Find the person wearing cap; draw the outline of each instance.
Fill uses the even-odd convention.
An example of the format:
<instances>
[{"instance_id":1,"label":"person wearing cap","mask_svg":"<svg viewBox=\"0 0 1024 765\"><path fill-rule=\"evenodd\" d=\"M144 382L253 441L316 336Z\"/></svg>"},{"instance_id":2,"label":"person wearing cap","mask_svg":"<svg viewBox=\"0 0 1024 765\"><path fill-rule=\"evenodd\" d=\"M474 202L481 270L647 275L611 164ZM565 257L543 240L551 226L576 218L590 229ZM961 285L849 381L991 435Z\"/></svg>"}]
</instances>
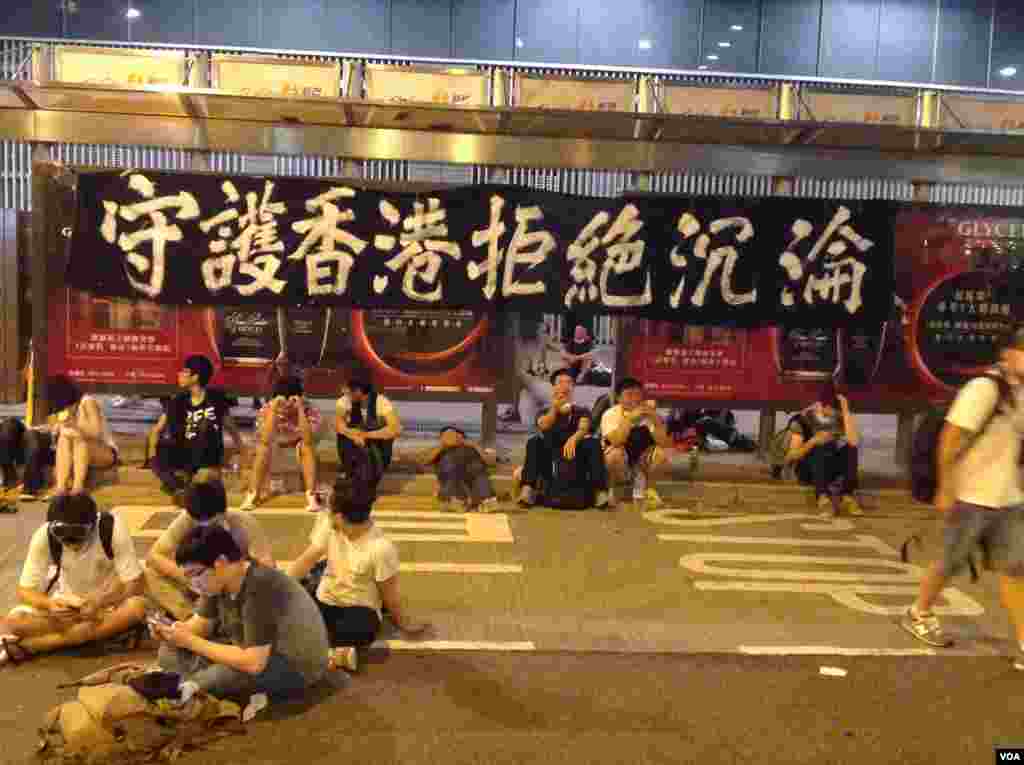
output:
<instances>
[{"instance_id":1,"label":"person wearing cap","mask_svg":"<svg viewBox=\"0 0 1024 765\"><path fill-rule=\"evenodd\" d=\"M245 556L266 566L273 567L275 563L268 538L261 524L249 513L227 509L226 491L222 482L212 480L193 483L185 493L185 508L157 540L149 552L146 562L146 584L149 597L161 608L179 620L187 620L194 612L194 601L187 576L175 560L175 553L185 538L195 527L205 525L218 525L228 530Z\"/></svg>"},{"instance_id":2,"label":"person wearing cap","mask_svg":"<svg viewBox=\"0 0 1024 765\"><path fill-rule=\"evenodd\" d=\"M115 637L139 625L146 616L143 573L127 525L117 516L107 516L105 533L100 527L102 518L93 499L85 493L55 496L48 509L46 522L33 533L17 589L18 604L0 623L0 663L18 663L34 655ZM55 550L59 555L59 561L54 559Z\"/></svg>"},{"instance_id":3,"label":"person wearing cap","mask_svg":"<svg viewBox=\"0 0 1024 765\"><path fill-rule=\"evenodd\" d=\"M305 399L301 380L295 376L285 376L276 381L269 401L262 407L258 415L259 429L258 443L254 459L249 490L241 507L242 510L251 510L259 503L272 466L286 459L289 452L294 453L301 468L307 498L307 511L318 512L323 509L317 486L318 461L317 456L317 445L323 436L325 422L318 409Z\"/></svg>"},{"instance_id":4,"label":"person wearing cap","mask_svg":"<svg viewBox=\"0 0 1024 765\"><path fill-rule=\"evenodd\" d=\"M118 463L118 450L110 426L99 402L93 397L82 392L73 381L61 374L47 380L47 396L53 413L44 427L28 428L20 420L10 419L0 423L0 467L4 471L4 488L11 489L16 478L15 465L24 464L25 468L21 500L35 501L44 487L46 467L54 466L55 494L83 493L90 469L108 469Z\"/></svg>"},{"instance_id":5,"label":"person wearing cap","mask_svg":"<svg viewBox=\"0 0 1024 765\"><path fill-rule=\"evenodd\" d=\"M156 423L160 438L150 467L160 480L162 490L181 499L186 485L176 474L183 470L190 478L202 469L206 469L211 478L219 478L224 459L224 430L229 431L239 452L243 451L242 437L229 412L238 403L222 391L207 387L214 371L212 362L206 356L194 355L186 358L178 375L178 384L182 391L170 401L166 412Z\"/></svg>"},{"instance_id":6,"label":"person wearing cap","mask_svg":"<svg viewBox=\"0 0 1024 765\"><path fill-rule=\"evenodd\" d=\"M150 631L161 644L157 658L162 671L179 674L183 685L187 682L216 697L244 701L259 693L274 697L296 697L325 677L329 650L326 628L311 595L285 572L245 557L230 531L218 524L198 525L185 536L175 553L175 560L200 598L195 614L187 620L165 624L151 620Z\"/></svg>"},{"instance_id":7,"label":"person wearing cap","mask_svg":"<svg viewBox=\"0 0 1024 765\"><path fill-rule=\"evenodd\" d=\"M943 521L943 548L940 558L929 567L921 581L916 602L900 617L900 626L918 640L931 646L944 647L954 644L931 609L950 579L964 569L972 552L980 548L984 552L986 567L999 572L1001 600L1015 630L1016 645L1013 667L1024 672L1024 488L1020 466L1024 428L1024 326L1017 326L1001 339L996 365L986 375L969 380L960 390L948 411L936 447L936 490L933 502Z\"/></svg>"},{"instance_id":8,"label":"person wearing cap","mask_svg":"<svg viewBox=\"0 0 1024 765\"><path fill-rule=\"evenodd\" d=\"M622 477L632 483L633 501L660 505L660 497L650 484L650 479L668 464L667 448L672 444L665 422L658 416L655 401L644 399L644 387L636 378L625 377L615 385L616 404L603 413L599 426L604 445L604 458L610 472L617 477Z\"/></svg>"},{"instance_id":9,"label":"person wearing cap","mask_svg":"<svg viewBox=\"0 0 1024 765\"><path fill-rule=\"evenodd\" d=\"M823 386L819 399L793 419L786 459L786 463L795 463L796 476L801 483L813 485L818 509L827 515L832 513L832 493L838 493L841 508L851 515L862 515L863 511L855 496L858 485L858 449L860 438L859 429L846 397L838 392L832 381Z\"/></svg>"},{"instance_id":10,"label":"person wearing cap","mask_svg":"<svg viewBox=\"0 0 1024 765\"><path fill-rule=\"evenodd\" d=\"M372 488L338 481L332 497L331 514L322 514L311 535L311 544L302 555L291 564L288 574L301 580L318 567L323 567L323 575L316 588L315 596L334 648L331 654L331 666L354 672L357 668L357 648L368 646L374 641L381 627L382 609L386 608L390 618L400 630L411 635L422 634L428 626L408 617L399 593L398 577L400 565L397 548L373 522L371 516L375 495Z\"/></svg>"},{"instance_id":11,"label":"person wearing cap","mask_svg":"<svg viewBox=\"0 0 1024 765\"><path fill-rule=\"evenodd\" d=\"M488 465L494 463L494 454L467 440L463 431L455 426L447 426L441 429L439 444L426 452L421 460L424 465L433 467L439 483L438 497L442 511L462 512L471 511L486 513L498 511L498 502L488 472Z\"/></svg>"}]
</instances>

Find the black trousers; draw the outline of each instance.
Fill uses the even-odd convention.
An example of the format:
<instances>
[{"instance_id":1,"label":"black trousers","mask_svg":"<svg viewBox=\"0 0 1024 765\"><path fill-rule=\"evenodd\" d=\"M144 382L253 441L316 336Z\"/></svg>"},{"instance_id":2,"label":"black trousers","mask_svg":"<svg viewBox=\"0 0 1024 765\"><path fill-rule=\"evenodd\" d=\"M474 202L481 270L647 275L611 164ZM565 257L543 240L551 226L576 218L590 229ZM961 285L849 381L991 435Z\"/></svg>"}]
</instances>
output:
<instances>
[{"instance_id":1,"label":"black trousers","mask_svg":"<svg viewBox=\"0 0 1024 765\"><path fill-rule=\"evenodd\" d=\"M19 420L11 418L0 421L0 468L5 488L13 487L17 482L17 465L25 465L23 484L27 493L37 493L44 488L46 476L46 469L55 465L55 441L49 432L29 429Z\"/></svg>"},{"instance_id":2,"label":"black trousers","mask_svg":"<svg viewBox=\"0 0 1024 765\"><path fill-rule=\"evenodd\" d=\"M353 606L349 607L336 607L317 600L328 634L331 646L347 646L364 647L373 643L381 627L381 621L376 611L366 607Z\"/></svg>"},{"instance_id":3,"label":"black trousers","mask_svg":"<svg viewBox=\"0 0 1024 765\"><path fill-rule=\"evenodd\" d=\"M484 500L496 496L485 464L475 450L465 449L449 449L441 454L434 467L439 483L439 495L441 500L467 497L474 506L479 504Z\"/></svg>"},{"instance_id":4,"label":"black trousers","mask_svg":"<svg viewBox=\"0 0 1024 765\"><path fill-rule=\"evenodd\" d=\"M157 444L156 453L151 462L151 468L159 479L165 491L171 494L184 489L185 485L176 474L179 470L193 475L202 468L219 468L223 466L224 452L223 433L219 428L203 421L192 439L163 439Z\"/></svg>"},{"instance_id":5,"label":"black trousers","mask_svg":"<svg viewBox=\"0 0 1024 765\"><path fill-rule=\"evenodd\" d=\"M847 445L838 447L834 444L824 444L816 447L797 464L797 476L800 481L814 486L816 496L828 495L831 487L835 484L840 495L850 495L858 489L858 448Z\"/></svg>"},{"instance_id":6,"label":"black trousers","mask_svg":"<svg viewBox=\"0 0 1024 765\"><path fill-rule=\"evenodd\" d=\"M555 460L566 460L559 446L556 453L555 445L542 434L536 434L528 438L522 480L522 484L537 490L551 485L553 478ZM575 474L596 492L609 490L609 477L599 440L592 437L580 439L572 463L575 469Z\"/></svg>"}]
</instances>

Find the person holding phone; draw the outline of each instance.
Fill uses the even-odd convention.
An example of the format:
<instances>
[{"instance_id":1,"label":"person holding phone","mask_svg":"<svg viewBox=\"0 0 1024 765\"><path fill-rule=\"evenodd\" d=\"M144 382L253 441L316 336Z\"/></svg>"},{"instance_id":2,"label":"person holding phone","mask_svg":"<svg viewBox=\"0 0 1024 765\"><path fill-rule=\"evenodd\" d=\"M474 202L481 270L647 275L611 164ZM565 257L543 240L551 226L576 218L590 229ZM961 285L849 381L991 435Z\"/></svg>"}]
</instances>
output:
<instances>
[{"instance_id":1,"label":"person holding phone","mask_svg":"<svg viewBox=\"0 0 1024 765\"><path fill-rule=\"evenodd\" d=\"M278 379L274 385L270 399L262 408L258 416L259 438L253 464L249 490L241 507L242 510L251 510L260 502L272 465L279 464L293 454L301 467L307 502L307 510L317 513L323 509L322 499L317 488L318 467L317 444L324 437L326 421L317 408L305 399L302 382L298 377L289 375Z\"/></svg>"},{"instance_id":2,"label":"person holding phone","mask_svg":"<svg viewBox=\"0 0 1024 765\"><path fill-rule=\"evenodd\" d=\"M19 663L36 654L108 639L129 631L142 622L146 614L143 573L127 526L120 518L99 511L93 499L84 493L57 496L48 507L47 520L33 535L17 589L19 604L0 623L0 663Z\"/></svg>"},{"instance_id":3,"label":"person holding phone","mask_svg":"<svg viewBox=\"0 0 1024 765\"><path fill-rule=\"evenodd\" d=\"M658 415L655 400L644 400L644 387L636 378L626 377L619 381L615 388L615 399L618 403L604 412L601 419L600 430L604 445L604 458L611 474L632 483L632 495L635 502L649 502L656 505L662 500L650 485L650 479L668 465L667 449L671 443L666 424Z\"/></svg>"}]
</instances>

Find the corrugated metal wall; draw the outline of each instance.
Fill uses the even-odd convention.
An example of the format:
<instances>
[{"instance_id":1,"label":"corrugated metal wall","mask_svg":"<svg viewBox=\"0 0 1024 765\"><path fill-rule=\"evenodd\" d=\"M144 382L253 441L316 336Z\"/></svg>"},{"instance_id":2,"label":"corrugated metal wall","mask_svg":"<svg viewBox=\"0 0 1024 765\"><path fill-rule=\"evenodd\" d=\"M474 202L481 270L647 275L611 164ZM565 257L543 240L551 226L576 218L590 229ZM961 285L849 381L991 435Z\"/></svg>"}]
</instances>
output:
<instances>
[{"instance_id":1,"label":"corrugated metal wall","mask_svg":"<svg viewBox=\"0 0 1024 765\"><path fill-rule=\"evenodd\" d=\"M31 178L32 150L29 144L17 142L0 141L0 209L8 209L27 211L31 209Z\"/></svg>"},{"instance_id":2,"label":"corrugated metal wall","mask_svg":"<svg viewBox=\"0 0 1024 765\"><path fill-rule=\"evenodd\" d=\"M772 178L768 176L742 175L720 175L673 173L651 175L651 191L656 193L677 194L755 196L772 196Z\"/></svg>"},{"instance_id":3,"label":"corrugated metal wall","mask_svg":"<svg viewBox=\"0 0 1024 765\"><path fill-rule=\"evenodd\" d=\"M867 178L828 179L808 178L796 178L794 186L794 197L857 199L878 199L902 201L910 201L913 197L913 186L909 181Z\"/></svg>"},{"instance_id":4,"label":"corrugated metal wall","mask_svg":"<svg viewBox=\"0 0 1024 765\"><path fill-rule=\"evenodd\" d=\"M48 147L49 159L67 164L90 165L96 166L176 171L186 171L192 169L192 152L170 148L109 145L81 144L53 144Z\"/></svg>"},{"instance_id":5,"label":"corrugated metal wall","mask_svg":"<svg viewBox=\"0 0 1024 765\"><path fill-rule=\"evenodd\" d=\"M930 202L938 204L971 204L1024 206L1024 187L1001 187L981 186L966 184L938 184L931 187L930 192Z\"/></svg>"}]
</instances>

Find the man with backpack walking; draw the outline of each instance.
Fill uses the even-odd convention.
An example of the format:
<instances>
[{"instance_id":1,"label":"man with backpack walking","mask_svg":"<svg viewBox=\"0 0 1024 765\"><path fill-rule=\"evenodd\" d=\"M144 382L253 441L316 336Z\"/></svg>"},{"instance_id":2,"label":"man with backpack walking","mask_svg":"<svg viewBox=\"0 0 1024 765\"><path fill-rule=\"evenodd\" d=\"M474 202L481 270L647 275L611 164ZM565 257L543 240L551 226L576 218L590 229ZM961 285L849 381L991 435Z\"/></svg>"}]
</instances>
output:
<instances>
[{"instance_id":1,"label":"man with backpack walking","mask_svg":"<svg viewBox=\"0 0 1024 765\"><path fill-rule=\"evenodd\" d=\"M123 521L106 512L99 512L93 499L85 494L59 495L50 503L46 522L33 534L17 590L19 603L0 624L0 663L19 663L36 654L110 638L130 630L144 620L146 613L143 574L127 527Z\"/></svg>"},{"instance_id":2,"label":"man with backpack walking","mask_svg":"<svg viewBox=\"0 0 1024 765\"><path fill-rule=\"evenodd\" d=\"M1007 336L1000 351L998 364L992 372L969 381L960 391L948 412L934 445L934 461L920 460L917 455L922 449L917 439L928 436L923 426L915 438L914 495L921 500L930 497L944 519L943 553L923 577L917 600L900 620L900 626L920 641L943 648L954 643L930 609L950 579L963 569L975 547L981 547L989 567L1000 571L1001 599L1015 626L1019 649L1014 667L1024 670L1024 491L1020 473L1021 441L1024 434L1024 409L1021 405L1024 377L1024 326L1020 326ZM930 486L926 469L933 465L934 479Z\"/></svg>"}]
</instances>

